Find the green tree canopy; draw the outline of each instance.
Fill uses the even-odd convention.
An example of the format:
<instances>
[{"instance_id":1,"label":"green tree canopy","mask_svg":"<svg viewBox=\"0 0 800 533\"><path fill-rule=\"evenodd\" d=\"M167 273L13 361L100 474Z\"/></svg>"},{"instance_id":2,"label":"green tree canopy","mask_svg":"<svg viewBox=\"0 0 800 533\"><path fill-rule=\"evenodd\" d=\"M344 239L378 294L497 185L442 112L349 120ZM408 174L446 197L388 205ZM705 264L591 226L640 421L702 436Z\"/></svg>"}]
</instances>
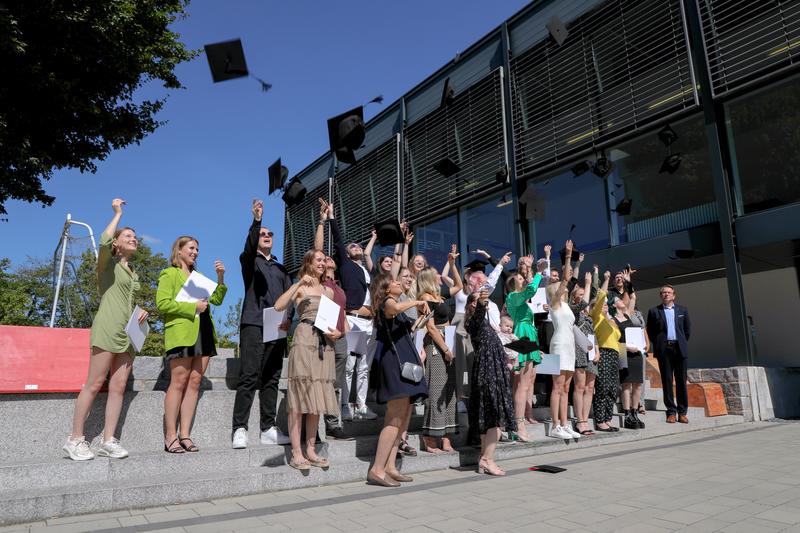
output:
<instances>
[{"instance_id":1,"label":"green tree canopy","mask_svg":"<svg viewBox=\"0 0 800 533\"><path fill-rule=\"evenodd\" d=\"M134 101L134 91L147 82L161 82L168 90L182 87L174 72L176 65L197 55L179 42L179 35L168 29L171 23L184 16L188 0L0 0L0 214L6 214L5 204L10 198L51 205L54 198L45 193L41 181L51 179L53 169L72 168L96 172L95 161L104 159L113 150L137 143L161 124L155 117L165 99Z\"/></svg>"}]
</instances>

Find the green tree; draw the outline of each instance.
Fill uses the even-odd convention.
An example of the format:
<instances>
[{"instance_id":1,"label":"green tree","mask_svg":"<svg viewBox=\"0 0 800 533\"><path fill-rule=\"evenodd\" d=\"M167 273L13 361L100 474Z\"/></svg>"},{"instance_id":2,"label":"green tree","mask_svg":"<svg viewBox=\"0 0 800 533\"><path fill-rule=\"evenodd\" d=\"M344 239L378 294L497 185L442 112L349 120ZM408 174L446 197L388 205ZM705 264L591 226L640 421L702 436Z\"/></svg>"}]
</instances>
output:
<instances>
[{"instance_id":1,"label":"green tree","mask_svg":"<svg viewBox=\"0 0 800 533\"><path fill-rule=\"evenodd\" d=\"M155 117L166 98L138 101L134 99L134 92L147 82L159 82L167 89L183 88L173 71L177 65L196 56L197 52L189 51L169 27L175 20L185 17L186 0L8 0L0 3L0 214L6 214L5 204L10 198L51 205L54 198L44 192L42 181L51 179L53 169L72 168L95 173L97 160L104 160L111 150L137 143L162 124Z\"/></svg>"},{"instance_id":2,"label":"green tree","mask_svg":"<svg viewBox=\"0 0 800 533\"><path fill-rule=\"evenodd\" d=\"M233 348L237 357L239 356L239 347L238 343L240 322L241 316L241 311L243 299L240 297L236 303L228 306L224 320L220 321L218 318L216 327L217 333L217 343L220 348Z\"/></svg>"}]
</instances>

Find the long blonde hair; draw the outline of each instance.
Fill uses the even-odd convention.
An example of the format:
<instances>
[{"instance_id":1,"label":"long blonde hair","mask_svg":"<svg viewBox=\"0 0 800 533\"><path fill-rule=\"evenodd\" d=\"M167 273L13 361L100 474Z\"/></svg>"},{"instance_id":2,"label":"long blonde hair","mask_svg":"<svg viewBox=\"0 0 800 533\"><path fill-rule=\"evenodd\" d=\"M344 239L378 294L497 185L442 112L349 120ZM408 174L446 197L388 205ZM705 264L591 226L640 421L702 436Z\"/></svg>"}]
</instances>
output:
<instances>
[{"instance_id":1,"label":"long blonde hair","mask_svg":"<svg viewBox=\"0 0 800 533\"><path fill-rule=\"evenodd\" d=\"M441 296L440 292L441 292L437 277L438 277L438 273L434 267L428 266L420 271L417 276L417 298L421 299L422 295L426 293L435 296Z\"/></svg>"},{"instance_id":2,"label":"long blonde hair","mask_svg":"<svg viewBox=\"0 0 800 533\"><path fill-rule=\"evenodd\" d=\"M197 245L199 250L199 241L195 238L191 236L184 235L177 238L173 243L170 256L170 265L181 268L181 265L178 256L180 249L184 246L189 242L194 241ZM189 266L190 271L195 270L194 264Z\"/></svg>"}]
</instances>

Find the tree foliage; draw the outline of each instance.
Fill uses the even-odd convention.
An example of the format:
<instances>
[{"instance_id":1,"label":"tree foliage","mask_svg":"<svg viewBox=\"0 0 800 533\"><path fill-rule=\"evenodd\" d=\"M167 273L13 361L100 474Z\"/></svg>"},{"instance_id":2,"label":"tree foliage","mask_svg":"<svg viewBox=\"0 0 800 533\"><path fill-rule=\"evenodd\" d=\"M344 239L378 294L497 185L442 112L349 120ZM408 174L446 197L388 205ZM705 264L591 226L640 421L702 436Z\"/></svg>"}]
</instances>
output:
<instances>
[{"instance_id":1,"label":"tree foliage","mask_svg":"<svg viewBox=\"0 0 800 533\"><path fill-rule=\"evenodd\" d=\"M26 264L12 271L9 259L0 259L0 324L14 325L43 326L49 324L54 295L53 284L53 265L50 261L28 258ZM89 328L100 301L97 286L96 263L92 250L85 250L76 263L67 263L65 277L70 279L60 297L55 319L55 327ZM139 275L140 289L134 302L148 312L151 329L142 350L142 355L160 355L164 353L163 320L154 304L160 271L168 266L168 260L160 253L154 253L146 244L140 244L137 252L130 264Z\"/></svg>"},{"instance_id":2,"label":"tree foliage","mask_svg":"<svg viewBox=\"0 0 800 533\"><path fill-rule=\"evenodd\" d=\"M221 348L233 348L237 357L239 354L239 343L238 343L241 313L243 299L239 298L235 304L228 305L224 320L217 319L216 331L217 335L217 345Z\"/></svg>"},{"instance_id":3,"label":"tree foliage","mask_svg":"<svg viewBox=\"0 0 800 533\"><path fill-rule=\"evenodd\" d=\"M42 180L50 180L54 169L71 168L96 172L96 160L104 160L111 151L139 142L161 124L155 117L166 99L134 101L134 92L148 82L160 83L169 90L183 87L174 73L176 65L195 56L196 52L187 50L169 25L185 15L186 0L0 0L0 214L6 214L5 204L10 198L51 205L54 198L44 192Z\"/></svg>"}]
</instances>

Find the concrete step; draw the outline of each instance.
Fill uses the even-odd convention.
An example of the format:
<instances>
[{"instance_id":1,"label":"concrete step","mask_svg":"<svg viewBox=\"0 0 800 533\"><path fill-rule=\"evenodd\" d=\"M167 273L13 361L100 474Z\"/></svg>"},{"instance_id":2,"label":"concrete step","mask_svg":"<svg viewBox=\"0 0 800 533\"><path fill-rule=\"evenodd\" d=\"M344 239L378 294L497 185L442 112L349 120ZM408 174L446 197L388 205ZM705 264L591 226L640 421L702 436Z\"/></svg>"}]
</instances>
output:
<instances>
[{"instance_id":1,"label":"concrete step","mask_svg":"<svg viewBox=\"0 0 800 533\"><path fill-rule=\"evenodd\" d=\"M278 446L252 446L245 450L207 448L196 454L170 455L164 453L136 453L124 460L97 459L81 463L64 459L28 464L5 465L0 471L3 489L0 493L0 525L38 520L53 517L187 502L365 479L376 440L375 436L351 441L327 441L319 449L331 459L332 467L325 472L314 468L306 476L286 465L288 449ZM694 417L689 424L666 424L661 416L651 417L646 430L624 430L566 441L545 436L546 424L528 425L528 431L533 440L529 443L500 443L497 454L500 460L648 438L742 423L742 416L727 415L713 418ZM401 470L408 473L474 465L478 455L477 448L461 446L455 453L437 455L421 452L415 457L403 457ZM412 434L410 443L418 447L420 439Z\"/></svg>"}]
</instances>

